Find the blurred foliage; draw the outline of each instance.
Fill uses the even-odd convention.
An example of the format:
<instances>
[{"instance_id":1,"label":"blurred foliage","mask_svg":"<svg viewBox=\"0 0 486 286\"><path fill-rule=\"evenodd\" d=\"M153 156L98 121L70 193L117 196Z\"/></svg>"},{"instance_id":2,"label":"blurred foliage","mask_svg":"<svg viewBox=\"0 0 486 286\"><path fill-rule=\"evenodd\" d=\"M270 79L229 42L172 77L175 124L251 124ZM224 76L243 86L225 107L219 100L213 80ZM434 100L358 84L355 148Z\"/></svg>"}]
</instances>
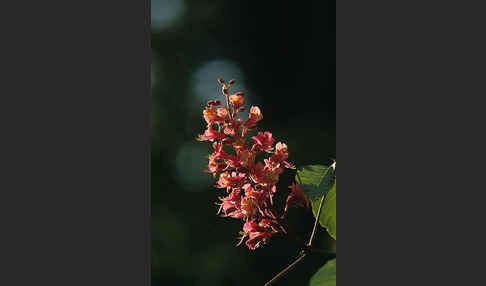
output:
<instances>
[{"instance_id":1,"label":"blurred foliage","mask_svg":"<svg viewBox=\"0 0 486 286\"><path fill-rule=\"evenodd\" d=\"M152 125L152 285L262 285L297 257L297 249L291 242L276 236L268 245L251 252L245 246L235 247L242 225L241 221L215 216L218 208L215 204L222 191L214 188L214 179L204 171L211 144L194 141L196 136L203 131L202 109L209 98L217 99L221 96L216 78L235 79L234 92L243 91L247 102L261 107L264 118L259 129L271 131L276 139L284 142L289 146L290 161L299 166L314 164L329 164L336 156L335 131L335 3L326 1L305 2L297 1L240 1L152 0L152 92L153 96ZM312 255L274 285L307 285L313 274L333 256ZM312 212L293 208L289 215L290 222L303 239L307 239L313 226ZM296 172L287 170L281 177L278 200L282 201L289 190L287 186L292 183ZM321 227L316 242L321 248L334 249L336 244Z\"/></svg>"}]
</instances>

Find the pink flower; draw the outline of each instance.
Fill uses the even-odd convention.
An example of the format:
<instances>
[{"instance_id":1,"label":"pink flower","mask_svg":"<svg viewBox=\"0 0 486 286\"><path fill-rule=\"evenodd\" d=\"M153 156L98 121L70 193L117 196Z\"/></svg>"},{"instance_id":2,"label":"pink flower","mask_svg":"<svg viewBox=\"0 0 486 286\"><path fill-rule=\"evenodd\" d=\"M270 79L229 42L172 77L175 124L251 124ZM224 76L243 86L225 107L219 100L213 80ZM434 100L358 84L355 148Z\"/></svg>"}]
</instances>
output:
<instances>
[{"instance_id":1,"label":"pink flower","mask_svg":"<svg viewBox=\"0 0 486 286\"><path fill-rule=\"evenodd\" d=\"M259 224L254 220L250 220L245 223L243 227L243 231L241 232L242 236L238 245L240 245L246 237L250 237L245 243L249 249L253 250L264 244L268 242L270 238L278 232L273 229L271 220L261 220Z\"/></svg>"},{"instance_id":2,"label":"pink flower","mask_svg":"<svg viewBox=\"0 0 486 286\"><path fill-rule=\"evenodd\" d=\"M265 168L269 170L274 170L280 167L280 162L278 161L273 160L272 157L271 158L265 159L264 158Z\"/></svg>"},{"instance_id":3,"label":"pink flower","mask_svg":"<svg viewBox=\"0 0 486 286\"><path fill-rule=\"evenodd\" d=\"M261 162L257 162L253 167L251 171L250 172L250 176L251 180L255 182L255 183L259 183L263 181L263 179L265 171L264 169L265 167Z\"/></svg>"},{"instance_id":4,"label":"pink flower","mask_svg":"<svg viewBox=\"0 0 486 286\"><path fill-rule=\"evenodd\" d=\"M261 229L258 224L255 220L248 220L243 226L243 231L240 231L240 234L242 234L240 241L237 245L240 245L247 236L252 232L256 230L260 230Z\"/></svg>"},{"instance_id":5,"label":"pink flower","mask_svg":"<svg viewBox=\"0 0 486 286\"><path fill-rule=\"evenodd\" d=\"M260 232L254 231L256 232L250 232L249 234L249 238L245 243L250 250L254 250L259 247L263 244L267 244L269 240L275 233L276 232L268 230L266 231Z\"/></svg>"},{"instance_id":6,"label":"pink flower","mask_svg":"<svg viewBox=\"0 0 486 286\"><path fill-rule=\"evenodd\" d=\"M271 133L267 131L263 133L259 131L256 136L251 137L255 143L252 148L252 150L262 150L266 152L270 152L273 148L272 146L275 140L276 139L272 138L272 133Z\"/></svg>"},{"instance_id":7,"label":"pink flower","mask_svg":"<svg viewBox=\"0 0 486 286\"><path fill-rule=\"evenodd\" d=\"M263 205L267 198L267 194L264 192L260 190L260 191L255 190L255 188L250 184L244 184L243 187L244 193L246 197L251 197L255 199L259 202L259 205Z\"/></svg>"},{"instance_id":8,"label":"pink flower","mask_svg":"<svg viewBox=\"0 0 486 286\"><path fill-rule=\"evenodd\" d=\"M286 144L281 142L278 142L275 146L275 151L273 157L275 161L282 162L288 158L288 149Z\"/></svg>"},{"instance_id":9,"label":"pink flower","mask_svg":"<svg viewBox=\"0 0 486 286\"><path fill-rule=\"evenodd\" d=\"M273 194L276 193L276 186L274 185L269 188L269 192Z\"/></svg>"},{"instance_id":10,"label":"pink flower","mask_svg":"<svg viewBox=\"0 0 486 286\"><path fill-rule=\"evenodd\" d=\"M212 145L215 151L210 155L210 159L227 159L231 156L224 151L222 150L223 146L222 142L217 142L217 141L212 144Z\"/></svg>"},{"instance_id":11,"label":"pink flower","mask_svg":"<svg viewBox=\"0 0 486 286\"><path fill-rule=\"evenodd\" d=\"M210 160L215 159L221 159L225 162L220 165L227 166L224 168L222 169L235 168L237 167L237 161L238 161L235 155L229 154L227 153L222 149L224 144L223 145L223 140L219 142L217 141L213 143L213 147L215 150L209 157Z\"/></svg>"},{"instance_id":12,"label":"pink flower","mask_svg":"<svg viewBox=\"0 0 486 286\"><path fill-rule=\"evenodd\" d=\"M259 223L259 226L264 228L266 229L270 229L276 232L280 232L279 228L279 224L276 220L270 219L261 219Z\"/></svg>"},{"instance_id":13,"label":"pink flower","mask_svg":"<svg viewBox=\"0 0 486 286\"><path fill-rule=\"evenodd\" d=\"M256 155L255 153L249 150L244 149L240 151L239 150L237 157L238 163L238 167L242 169L243 170L247 171L253 167L255 161Z\"/></svg>"},{"instance_id":14,"label":"pink flower","mask_svg":"<svg viewBox=\"0 0 486 286\"><path fill-rule=\"evenodd\" d=\"M281 168L270 169L265 167L261 162L258 162L251 171L250 176L250 177L255 183L260 184L263 186L266 186L278 184L279 176L283 171L283 169Z\"/></svg>"},{"instance_id":15,"label":"pink flower","mask_svg":"<svg viewBox=\"0 0 486 286\"><path fill-rule=\"evenodd\" d=\"M222 210L224 214L223 216L236 218L237 219L241 219L245 217L245 216L241 211L241 199L240 190L239 188L235 188L228 196L224 198L219 198L222 202L220 205L220 210L219 208L218 215Z\"/></svg>"},{"instance_id":16,"label":"pink flower","mask_svg":"<svg viewBox=\"0 0 486 286\"><path fill-rule=\"evenodd\" d=\"M243 93L239 92L235 94L234 94L229 97L229 99L233 106L234 110L238 110L244 104Z\"/></svg>"},{"instance_id":17,"label":"pink flower","mask_svg":"<svg viewBox=\"0 0 486 286\"><path fill-rule=\"evenodd\" d=\"M197 138L198 141L211 141L211 142L215 140L222 139L226 138L224 134L213 129L209 126L207 127L209 128L205 131L203 135L199 135Z\"/></svg>"},{"instance_id":18,"label":"pink flower","mask_svg":"<svg viewBox=\"0 0 486 286\"><path fill-rule=\"evenodd\" d=\"M225 159L224 162L226 165L226 166L225 170L229 170L238 168L239 166L238 160L236 156L232 155L229 155L228 158Z\"/></svg>"},{"instance_id":19,"label":"pink flower","mask_svg":"<svg viewBox=\"0 0 486 286\"><path fill-rule=\"evenodd\" d=\"M239 136L241 125L244 123L240 117L239 119L235 120L229 122L225 128L224 131L225 134L231 136Z\"/></svg>"},{"instance_id":20,"label":"pink flower","mask_svg":"<svg viewBox=\"0 0 486 286\"><path fill-rule=\"evenodd\" d=\"M204 171L214 174L213 175L213 177L216 177L217 171L218 173L221 169L221 164L215 161L217 160L213 159L210 158L208 165L208 169Z\"/></svg>"},{"instance_id":21,"label":"pink flower","mask_svg":"<svg viewBox=\"0 0 486 286\"><path fill-rule=\"evenodd\" d=\"M259 108L255 106L253 106L250 108L250 112L249 117L245 123L244 126L250 129L254 128L256 125L256 123L263 119L263 116Z\"/></svg>"},{"instance_id":22,"label":"pink flower","mask_svg":"<svg viewBox=\"0 0 486 286\"><path fill-rule=\"evenodd\" d=\"M302 191L298 185L292 184L292 185L288 187L292 190L290 194L287 197L286 201L285 212L287 212L288 208L294 206L300 206L304 207L309 208L311 204L309 199L307 197Z\"/></svg>"},{"instance_id":23,"label":"pink flower","mask_svg":"<svg viewBox=\"0 0 486 286\"><path fill-rule=\"evenodd\" d=\"M246 179L246 174L242 173L237 174L236 172L232 172L231 176L228 172L223 172L225 173L221 173L220 177L217 183L218 184L218 188L223 188L240 187L245 183Z\"/></svg>"},{"instance_id":24,"label":"pink flower","mask_svg":"<svg viewBox=\"0 0 486 286\"><path fill-rule=\"evenodd\" d=\"M208 125L208 126L214 123L221 123L228 119L229 118L229 114L226 108L225 107L221 107L216 110L213 104L208 107L206 107L203 111L203 118L204 118Z\"/></svg>"},{"instance_id":25,"label":"pink flower","mask_svg":"<svg viewBox=\"0 0 486 286\"><path fill-rule=\"evenodd\" d=\"M225 172L221 173L218 182L217 180L218 188L229 188L230 186L230 180L229 178L231 177L229 173L228 172Z\"/></svg>"},{"instance_id":26,"label":"pink flower","mask_svg":"<svg viewBox=\"0 0 486 286\"><path fill-rule=\"evenodd\" d=\"M251 185L252 184L247 184L243 186L243 188L245 192L245 197L253 199L259 209L258 209L260 214L264 215L264 213L262 209L268 206L269 194L269 193L263 190L258 191L254 189Z\"/></svg>"},{"instance_id":27,"label":"pink flower","mask_svg":"<svg viewBox=\"0 0 486 286\"><path fill-rule=\"evenodd\" d=\"M234 140L232 143L234 149L239 151L245 148L245 143L246 141L244 137L240 136L236 136L235 135Z\"/></svg>"},{"instance_id":28,"label":"pink flower","mask_svg":"<svg viewBox=\"0 0 486 286\"><path fill-rule=\"evenodd\" d=\"M240 187L244 185L247 179L247 177L245 173L241 173L237 174L237 172L232 172L232 176L231 176L230 180L232 187Z\"/></svg>"},{"instance_id":29,"label":"pink flower","mask_svg":"<svg viewBox=\"0 0 486 286\"><path fill-rule=\"evenodd\" d=\"M287 145L281 142L278 142L275 146L275 151L270 160L271 161L273 166L278 166L282 164L287 168L291 169L295 169L295 165L294 167L290 162L284 161L288 158L289 154L287 150Z\"/></svg>"},{"instance_id":30,"label":"pink flower","mask_svg":"<svg viewBox=\"0 0 486 286\"><path fill-rule=\"evenodd\" d=\"M222 119L222 121L229 119L229 114L228 110L224 107L221 107L216 110L216 112L217 116Z\"/></svg>"},{"instance_id":31,"label":"pink flower","mask_svg":"<svg viewBox=\"0 0 486 286\"><path fill-rule=\"evenodd\" d=\"M203 111L203 117L207 123L208 125L214 122L218 117L215 110L213 106L209 107L208 107L204 110Z\"/></svg>"},{"instance_id":32,"label":"pink flower","mask_svg":"<svg viewBox=\"0 0 486 286\"><path fill-rule=\"evenodd\" d=\"M249 218L249 219L253 218L258 214L260 210L259 208L258 201L254 198L246 196L242 198L241 205L241 212L244 214L245 218Z\"/></svg>"},{"instance_id":33,"label":"pink flower","mask_svg":"<svg viewBox=\"0 0 486 286\"><path fill-rule=\"evenodd\" d=\"M217 106L221 105L221 104L219 100L210 100L207 102L207 106L209 107L213 106Z\"/></svg>"}]
</instances>

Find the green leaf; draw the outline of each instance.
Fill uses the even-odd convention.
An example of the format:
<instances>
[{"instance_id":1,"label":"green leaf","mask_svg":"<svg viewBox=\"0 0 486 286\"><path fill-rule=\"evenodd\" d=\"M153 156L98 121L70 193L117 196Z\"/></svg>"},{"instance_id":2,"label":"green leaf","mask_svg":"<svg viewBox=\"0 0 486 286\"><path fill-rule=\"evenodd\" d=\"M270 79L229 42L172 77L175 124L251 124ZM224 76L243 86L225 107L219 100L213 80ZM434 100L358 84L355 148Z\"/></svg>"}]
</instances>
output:
<instances>
[{"instance_id":1,"label":"green leaf","mask_svg":"<svg viewBox=\"0 0 486 286\"><path fill-rule=\"evenodd\" d=\"M308 165L297 171L296 180L300 186L303 191L312 202L316 200L320 200L322 196L326 194L330 190L332 186L334 175L334 167L332 167L321 165Z\"/></svg>"},{"instance_id":2,"label":"green leaf","mask_svg":"<svg viewBox=\"0 0 486 286\"><path fill-rule=\"evenodd\" d=\"M322 226L326 228L330 236L336 240L336 180L334 180L333 186L330 190L325 197L320 216L319 221ZM312 207L314 216L317 216L317 212L319 207L320 200L312 203Z\"/></svg>"},{"instance_id":3,"label":"green leaf","mask_svg":"<svg viewBox=\"0 0 486 286\"><path fill-rule=\"evenodd\" d=\"M335 163L331 166L315 165L306 166L297 171L296 180L303 191L311 201L314 217L316 217L319 209L320 202L323 196L325 197L321 212L319 221L322 227L325 227L332 238L336 239L336 191L335 168Z\"/></svg>"},{"instance_id":4,"label":"green leaf","mask_svg":"<svg viewBox=\"0 0 486 286\"><path fill-rule=\"evenodd\" d=\"M315 273L312 277L310 281L309 286L335 286L336 284L336 259L334 259L329 261Z\"/></svg>"}]
</instances>

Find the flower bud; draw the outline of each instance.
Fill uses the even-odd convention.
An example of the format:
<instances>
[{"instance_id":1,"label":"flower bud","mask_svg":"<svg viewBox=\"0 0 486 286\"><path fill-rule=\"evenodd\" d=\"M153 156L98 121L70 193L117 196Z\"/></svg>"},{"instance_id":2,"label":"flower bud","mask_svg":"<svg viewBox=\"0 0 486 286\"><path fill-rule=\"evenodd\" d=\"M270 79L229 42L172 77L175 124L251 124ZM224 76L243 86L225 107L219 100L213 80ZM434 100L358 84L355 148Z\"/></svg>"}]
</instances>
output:
<instances>
[{"instance_id":1,"label":"flower bud","mask_svg":"<svg viewBox=\"0 0 486 286\"><path fill-rule=\"evenodd\" d=\"M220 101L218 100L210 100L209 102L208 100L207 106L212 106L212 105L216 106L221 105Z\"/></svg>"},{"instance_id":2,"label":"flower bud","mask_svg":"<svg viewBox=\"0 0 486 286\"><path fill-rule=\"evenodd\" d=\"M223 94L227 94L229 90L229 88L225 85L223 84L222 88L222 92Z\"/></svg>"}]
</instances>

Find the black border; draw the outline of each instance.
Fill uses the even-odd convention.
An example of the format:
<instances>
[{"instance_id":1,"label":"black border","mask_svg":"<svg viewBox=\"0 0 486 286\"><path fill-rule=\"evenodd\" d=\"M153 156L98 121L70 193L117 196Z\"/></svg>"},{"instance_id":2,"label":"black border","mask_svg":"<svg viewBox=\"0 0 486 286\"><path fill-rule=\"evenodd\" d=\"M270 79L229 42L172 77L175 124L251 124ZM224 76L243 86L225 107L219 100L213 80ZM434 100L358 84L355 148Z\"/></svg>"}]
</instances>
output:
<instances>
[{"instance_id":1,"label":"black border","mask_svg":"<svg viewBox=\"0 0 486 286\"><path fill-rule=\"evenodd\" d=\"M150 173L151 117L150 68L151 62L150 1L49 1L4 2L0 13L4 22L2 33L2 105L2 169L0 209L2 213L1 258L4 268L0 277L0 285L150 285Z\"/></svg>"},{"instance_id":2,"label":"black border","mask_svg":"<svg viewBox=\"0 0 486 286\"><path fill-rule=\"evenodd\" d=\"M150 80L147 76L150 63L150 37L147 33L147 2L131 2L86 0L61 4L53 1L7 2L1 11L5 22L2 43L2 148L1 210L3 219L1 241L4 270L0 276L0 285L148 285L150 280L149 225L150 156ZM481 137L484 121L481 100L486 93L483 84L486 48L482 36L486 25L481 1L436 1L397 2L391 1L337 1L337 84L340 178L339 220L340 228L339 285L372 285L460 284L483 280L480 265L464 256L481 252L481 218L482 200L476 198L482 187L481 167L484 142ZM114 84L119 82L137 85L141 93Z\"/></svg>"},{"instance_id":3,"label":"black border","mask_svg":"<svg viewBox=\"0 0 486 286\"><path fill-rule=\"evenodd\" d=\"M486 57L484 3L475 1L337 1L337 118L340 187L338 204L339 230L339 285L460 285L484 284L482 262L472 259L484 250L481 213L483 200L478 197L484 185L482 177L484 146L483 134L485 118L483 99L486 92L484 81Z\"/></svg>"}]
</instances>

